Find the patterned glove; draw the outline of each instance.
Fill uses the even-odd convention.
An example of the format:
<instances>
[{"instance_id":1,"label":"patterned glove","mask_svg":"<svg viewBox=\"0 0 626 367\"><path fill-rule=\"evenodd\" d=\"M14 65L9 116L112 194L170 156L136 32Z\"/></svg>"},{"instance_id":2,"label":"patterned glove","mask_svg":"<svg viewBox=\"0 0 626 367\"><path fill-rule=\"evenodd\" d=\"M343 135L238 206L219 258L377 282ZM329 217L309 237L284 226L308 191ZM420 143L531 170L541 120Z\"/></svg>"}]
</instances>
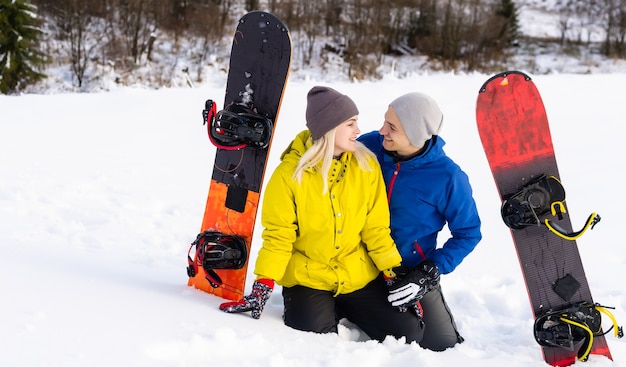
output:
<instances>
[{"instance_id":1,"label":"patterned glove","mask_svg":"<svg viewBox=\"0 0 626 367\"><path fill-rule=\"evenodd\" d=\"M266 278L262 278L256 280L253 284L251 294L238 301L222 303L219 307L222 311L229 313L237 313L251 311L251 316L255 319L259 319L266 303L272 293L274 285L274 281Z\"/></svg>"},{"instance_id":2,"label":"patterned glove","mask_svg":"<svg viewBox=\"0 0 626 367\"><path fill-rule=\"evenodd\" d=\"M393 269L397 276L392 283L388 282L389 293L388 300L393 306L401 307L401 310L413 305L425 295L429 289L428 284L430 279L421 269L417 268L413 269L402 275L402 271L398 271L397 273L395 268Z\"/></svg>"},{"instance_id":3,"label":"patterned glove","mask_svg":"<svg viewBox=\"0 0 626 367\"><path fill-rule=\"evenodd\" d=\"M438 286L440 279L440 272L437 266L434 262L430 260L426 260L419 264L418 268L428 276L430 280L429 283L430 289Z\"/></svg>"}]
</instances>

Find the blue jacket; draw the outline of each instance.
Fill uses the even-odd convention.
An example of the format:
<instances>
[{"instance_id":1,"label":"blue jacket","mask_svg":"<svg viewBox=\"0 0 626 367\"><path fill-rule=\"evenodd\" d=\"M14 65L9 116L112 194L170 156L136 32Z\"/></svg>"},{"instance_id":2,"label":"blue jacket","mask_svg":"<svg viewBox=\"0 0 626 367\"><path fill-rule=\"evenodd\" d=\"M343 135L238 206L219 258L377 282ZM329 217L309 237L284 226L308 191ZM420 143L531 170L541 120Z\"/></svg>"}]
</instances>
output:
<instances>
[{"instance_id":1,"label":"blue jacket","mask_svg":"<svg viewBox=\"0 0 626 367\"><path fill-rule=\"evenodd\" d=\"M380 163L387 188L391 217L391 232L403 260L403 265L414 266L427 259L434 261L443 275L452 272L475 247L481 239L480 221L468 177L443 151L444 141L441 137L431 139L427 150L418 156L406 161L396 162L382 147L383 137L376 131L361 135L358 139L376 155ZM446 223L452 236L441 247L437 247L437 236Z\"/></svg>"}]
</instances>

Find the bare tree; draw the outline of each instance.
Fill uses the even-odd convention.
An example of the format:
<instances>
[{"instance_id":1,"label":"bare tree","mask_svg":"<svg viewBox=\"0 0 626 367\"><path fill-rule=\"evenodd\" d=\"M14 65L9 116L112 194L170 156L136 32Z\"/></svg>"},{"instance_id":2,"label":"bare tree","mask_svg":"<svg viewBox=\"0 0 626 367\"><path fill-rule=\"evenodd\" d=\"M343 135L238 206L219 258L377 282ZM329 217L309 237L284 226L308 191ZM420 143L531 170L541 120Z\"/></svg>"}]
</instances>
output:
<instances>
[{"instance_id":1,"label":"bare tree","mask_svg":"<svg viewBox=\"0 0 626 367\"><path fill-rule=\"evenodd\" d=\"M323 3L307 0L298 1L298 13L303 15L298 23L297 29L299 29L303 35L300 39L300 44L295 47L300 49L301 60L303 65L310 65L312 58L313 58L317 39L321 34L320 29L323 29Z\"/></svg>"},{"instance_id":2,"label":"bare tree","mask_svg":"<svg viewBox=\"0 0 626 367\"><path fill-rule=\"evenodd\" d=\"M361 79L378 76L377 68L381 63L385 44L384 35L382 31L384 24L388 24L389 18L390 0L381 1L377 0L353 0L347 3L349 6L346 12L348 24L347 41L347 46L346 53L344 58L349 65L349 76L353 79Z\"/></svg>"},{"instance_id":3,"label":"bare tree","mask_svg":"<svg viewBox=\"0 0 626 367\"><path fill-rule=\"evenodd\" d=\"M155 41L150 39L154 37L154 33L157 28L157 21L155 9L156 0L120 0L118 4L118 12L120 28L127 53L134 64L138 64L141 60L141 58L146 52L149 48L150 43Z\"/></svg>"},{"instance_id":4,"label":"bare tree","mask_svg":"<svg viewBox=\"0 0 626 367\"><path fill-rule=\"evenodd\" d=\"M197 56L196 67L197 65L197 81L202 81L202 72L210 54L217 53L219 48L224 46L225 25L221 22L222 16L220 13L220 7L217 0L205 0L203 1L196 1L187 8L187 17L189 24L188 32L190 36L197 37L201 43L200 52Z\"/></svg>"},{"instance_id":5,"label":"bare tree","mask_svg":"<svg viewBox=\"0 0 626 367\"><path fill-rule=\"evenodd\" d=\"M98 19L92 13L89 3L83 0L59 0L53 8L53 12L55 15L55 22L61 32L62 37L66 42L73 77L78 88L82 87L89 65L90 60L105 35L93 31L98 28Z\"/></svg>"},{"instance_id":6,"label":"bare tree","mask_svg":"<svg viewBox=\"0 0 626 367\"><path fill-rule=\"evenodd\" d=\"M245 0L245 7L246 11L250 11L259 10L259 0Z\"/></svg>"},{"instance_id":7,"label":"bare tree","mask_svg":"<svg viewBox=\"0 0 626 367\"><path fill-rule=\"evenodd\" d=\"M614 55L617 57L622 58L626 57L626 0L619 0L613 5L615 5L611 14L614 19L613 23L614 27L612 35L614 48Z\"/></svg>"}]
</instances>

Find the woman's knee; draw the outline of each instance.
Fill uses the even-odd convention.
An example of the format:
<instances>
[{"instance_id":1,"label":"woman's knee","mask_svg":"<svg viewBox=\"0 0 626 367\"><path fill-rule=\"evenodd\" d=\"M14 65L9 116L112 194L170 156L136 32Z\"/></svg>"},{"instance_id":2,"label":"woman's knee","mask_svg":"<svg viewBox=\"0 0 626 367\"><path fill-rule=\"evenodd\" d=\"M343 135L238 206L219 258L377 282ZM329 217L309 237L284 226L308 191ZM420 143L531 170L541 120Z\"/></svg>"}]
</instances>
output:
<instances>
[{"instance_id":1,"label":"woman's knee","mask_svg":"<svg viewBox=\"0 0 626 367\"><path fill-rule=\"evenodd\" d=\"M283 317L285 325L301 331L307 331L319 333L336 333L338 321L335 312L335 301L330 292L320 291L300 286L283 288L284 309L284 313Z\"/></svg>"}]
</instances>

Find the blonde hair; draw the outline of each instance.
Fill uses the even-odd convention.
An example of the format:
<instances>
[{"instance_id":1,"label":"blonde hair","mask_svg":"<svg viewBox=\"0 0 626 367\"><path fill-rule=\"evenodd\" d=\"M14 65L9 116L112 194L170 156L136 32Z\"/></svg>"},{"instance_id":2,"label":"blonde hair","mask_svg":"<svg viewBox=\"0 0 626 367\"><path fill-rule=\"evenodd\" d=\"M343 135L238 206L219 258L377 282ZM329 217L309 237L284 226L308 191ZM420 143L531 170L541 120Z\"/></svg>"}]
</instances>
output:
<instances>
[{"instance_id":1,"label":"blonde hair","mask_svg":"<svg viewBox=\"0 0 626 367\"><path fill-rule=\"evenodd\" d=\"M328 173L330 169L334 154L335 138L335 133L337 128L333 128L317 140L313 141L311 147L302 155L294 172L293 177L299 184L301 184L304 171L311 168L315 169L321 161L321 171L323 183L323 189L322 194L328 193ZM367 171L373 170L368 160L375 158L372 152L361 143L357 141L356 150L352 153L357 160L360 169ZM306 143L307 146L312 139L310 136Z\"/></svg>"}]
</instances>

